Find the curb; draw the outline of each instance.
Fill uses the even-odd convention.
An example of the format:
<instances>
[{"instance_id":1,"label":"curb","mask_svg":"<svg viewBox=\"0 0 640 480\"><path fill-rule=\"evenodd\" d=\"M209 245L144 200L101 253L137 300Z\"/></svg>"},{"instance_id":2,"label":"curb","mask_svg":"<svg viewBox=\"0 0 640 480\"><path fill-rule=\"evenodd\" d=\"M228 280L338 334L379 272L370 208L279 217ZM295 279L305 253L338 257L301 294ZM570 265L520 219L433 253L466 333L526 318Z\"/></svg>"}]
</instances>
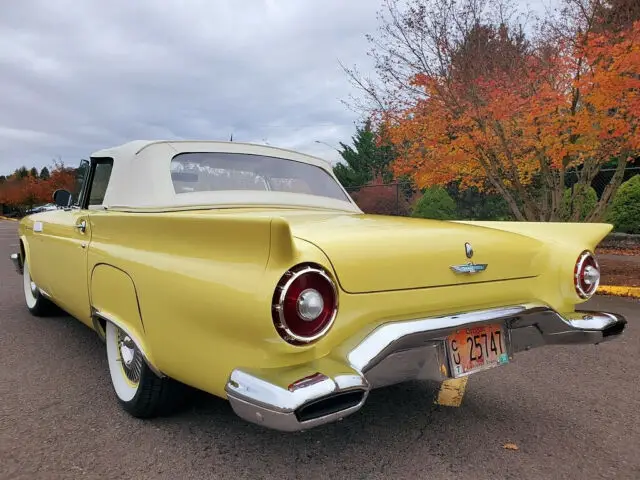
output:
<instances>
[{"instance_id":1,"label":"curb","mask_svg":"<svg viewBox=\"0 0 640 480\"><path fill-rule=\"evenodd\" d=\"M596 294L623 297L637 298L640 299L640 287L616 286L612 286L602 285L597 289Z\"/></svg>"},{"instance_id":2,"label":"curb","mask_svg":"<svg viewBox=\"0 0 640 480\"><path fill-rule=\"evenodd\" d=\"M0 216L0 220L5 220L10 221L17 222L18 220L14 218L4 217L5 216Z\"/></svg>"}]
</instances>

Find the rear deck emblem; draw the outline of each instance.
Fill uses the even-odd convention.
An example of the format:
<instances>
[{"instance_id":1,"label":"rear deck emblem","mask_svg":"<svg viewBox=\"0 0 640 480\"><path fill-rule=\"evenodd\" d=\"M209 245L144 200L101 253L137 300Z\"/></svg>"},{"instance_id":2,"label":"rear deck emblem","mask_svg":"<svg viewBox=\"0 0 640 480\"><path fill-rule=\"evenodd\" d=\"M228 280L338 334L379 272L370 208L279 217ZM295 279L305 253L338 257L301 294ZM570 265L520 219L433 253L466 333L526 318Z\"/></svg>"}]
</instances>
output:
<instances>
[{"instance_id":1,"label":"rear deck emblem","mask_svg":"<svg viewBox=\"0 0 640 480\"><path fill-rule=\"evenodd\" d=\"M470 259L473 257L474 252L472 247L470 243L466 242L468 243L465 243L465 249L466 257Z\"/></svg>"},{"instance_id":2,"label":"rear deck emblem","mask_svg":"<svg viewBox=\"0 0 640 480\"><path fill-rule=\"evenodd\" d=\"M478 273L483 271L487 269L488 264L476 264L472 262L467 263L469 264L454 265L450 267L455 273L460 273L473 274Z\"/></svg>"},{"instance_id":3,"label":"rear deck emblem","mask_svg":"<svg viewBox=\"0 0 640 480\"><path fill-rule=\"evenodd\" d=\"M481 272L487 269L488 264L477 264L470 262L466 264L454 265L449 267L456 273L465 274L473 274ZM472 247L470 243L466 242L464 246L465 246L465 253L467 258L470 259L473 257L474 252Z\"/></svg>"}]
</instances>

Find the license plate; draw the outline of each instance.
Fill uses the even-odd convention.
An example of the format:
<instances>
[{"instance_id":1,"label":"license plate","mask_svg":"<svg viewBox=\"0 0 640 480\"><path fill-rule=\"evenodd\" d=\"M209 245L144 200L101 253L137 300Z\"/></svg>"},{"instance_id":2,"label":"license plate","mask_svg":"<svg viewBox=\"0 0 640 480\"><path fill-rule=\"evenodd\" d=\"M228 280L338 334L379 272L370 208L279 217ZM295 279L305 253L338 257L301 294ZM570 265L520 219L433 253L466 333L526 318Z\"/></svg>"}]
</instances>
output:
<instances>
[{"instance_id":1,"label":"license plate","mask_svg":"<svg viewBox=\"0 0 640 480\"><path fill-rule=\"evenodd\" d=\"M459 377L468 375L472 373L508 363L509 359L506 342L507 338L505 324L493 324L461 329L447 336L447 346L453 377Z\"/></svg>"}]
</instances>

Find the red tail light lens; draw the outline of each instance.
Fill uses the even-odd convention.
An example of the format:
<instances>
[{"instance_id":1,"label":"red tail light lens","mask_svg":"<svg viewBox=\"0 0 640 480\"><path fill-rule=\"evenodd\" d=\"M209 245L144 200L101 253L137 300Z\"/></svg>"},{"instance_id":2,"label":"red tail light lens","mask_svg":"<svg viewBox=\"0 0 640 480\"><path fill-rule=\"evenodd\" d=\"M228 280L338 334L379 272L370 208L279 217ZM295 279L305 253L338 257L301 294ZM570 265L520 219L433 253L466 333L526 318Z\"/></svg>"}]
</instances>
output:
<instances>
[{"instance_id":1,"label":"red tail light lens","mask_svg":"<svg viewBox=\"0 0 640 480\"><path fill-rule=\"evenodd\" d=\"M588 251L584 251L578 258L574 270L574 283L577 294L584 299L590 298L596 291L600 282L600 270L599 265L594 255Z\"/></svg>"},{"instance_id":2,"label":"red tail light lens","mask_svg":"<svg viewBox=\"0 0 640 480\"><path fill-rule=\"evenodd\" d=\"M314 341L326 334L331 327L337 314L338 300L337 290L334 283L329 274L319 267L312 265L300 265L286 272L280 280L275 290L273 298L272 313L274 324L281 337L291 344L298 345L306 344Z\"/></svg>"}]
</instances>

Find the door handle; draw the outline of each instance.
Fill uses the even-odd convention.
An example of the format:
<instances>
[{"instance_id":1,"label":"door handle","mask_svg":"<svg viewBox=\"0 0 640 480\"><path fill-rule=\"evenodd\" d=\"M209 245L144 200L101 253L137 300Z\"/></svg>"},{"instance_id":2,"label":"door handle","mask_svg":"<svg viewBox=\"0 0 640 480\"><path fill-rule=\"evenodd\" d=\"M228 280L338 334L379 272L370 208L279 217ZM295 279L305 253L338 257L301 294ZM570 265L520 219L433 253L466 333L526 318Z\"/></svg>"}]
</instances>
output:
<instances>
[{"instance_id":1,"label":"door handle","mask_svg":"<svg viewBox=\"0 0 640 480\"><path fill-rule=\"evenodd\" d=\"M86 230L86 222L87 221L83 220L81 222L75 225L75 229L76 228L82 233L84 233Z\"/></svg>"}]
</instances>

